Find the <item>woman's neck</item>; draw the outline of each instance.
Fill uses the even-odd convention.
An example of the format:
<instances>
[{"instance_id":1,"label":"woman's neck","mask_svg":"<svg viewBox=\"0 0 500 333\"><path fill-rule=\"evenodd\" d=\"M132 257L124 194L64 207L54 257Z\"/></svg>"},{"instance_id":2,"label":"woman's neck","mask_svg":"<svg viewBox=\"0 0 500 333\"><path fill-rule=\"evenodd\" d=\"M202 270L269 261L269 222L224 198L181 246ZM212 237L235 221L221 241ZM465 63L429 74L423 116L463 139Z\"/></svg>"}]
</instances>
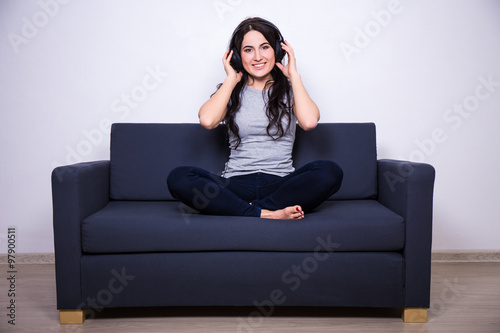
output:
<instances>
[{"instance_id":1,"label":"woman's neck","mask_svg":"<svg viewBox=\"0 0 500 333\"><path fill-rule=\"evenodd\" d=\"M269 88L270 86L271 85L267 84L268 82L273 80L272 76L271 75L261 78L259 78L249 77L249 80L247 82L247 86L257 90L264 90Z\"/></svg>"}]
</instances>

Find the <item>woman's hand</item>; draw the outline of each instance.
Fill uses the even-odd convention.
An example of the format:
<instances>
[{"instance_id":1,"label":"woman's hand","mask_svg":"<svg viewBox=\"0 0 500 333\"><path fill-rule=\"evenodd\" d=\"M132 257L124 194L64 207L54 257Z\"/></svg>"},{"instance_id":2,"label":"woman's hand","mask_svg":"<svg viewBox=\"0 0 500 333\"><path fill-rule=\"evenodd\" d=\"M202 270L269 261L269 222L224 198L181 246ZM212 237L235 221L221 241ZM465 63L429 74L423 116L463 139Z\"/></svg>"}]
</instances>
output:
<instances>
[{"instance_id":1,"label":"woman's hand","mask_svg":"<svg viewBox=\"0 0 500 333\"><path fill-rule=\"evenodd\" d=\"M227 78L236 84L240 81L243 75L243 73L239 73L235 71L235 69L231 66L230 62L233 54L233 50L226 50L226 51L222 60L223 60L224 69L227 75Z\"/></svg>"},{"instance_id":2,"label":"woman's hand","mask_svg":"<svg viewBox=\"0 0 500 333\"><path fill-rule=\"evenodd\" d=\"M200 124L207 129L212 129L218 126L224 118L227 112L227 105L230 99L232 92L237 84L241 81L244 73L237 73L229 63L234 52L227 50L222 60L227 76L223 83L213 96L203 104L198 113Z\"/></svg>"},{"instance_id":3,"label":"woman's hand","mask_svg":"<svg viewBox=\"0 0 500 333\"><path fill-rule=\"evenodd\" d=\"M288 62L286 66L278 62L277 61L276 65L283 73L287 78L291 80L292 78L293 77L298 75L297 69L296 66L296 61L293 48L291 46L287 41L281 43L282 49L287 53L288 57Z\"/></svg>"},{"instance_id":4,"label":"woman's hand","mask_svg":"<svg viewBox=\"0 0 500 333\"><path fill-rule=\"evenodd\" d=\"M276 65L290 81L292 88L294 98L293 105L293 109L300 127L307 131L315 128L316 127L320 117L319 109L315 103L308 94L302 82L301 77L297 71L296 65L296 61L293 49L286 40L281 46L288 56L288 62L286 66L284 66L280 63L276 63Z\"/></svg>"}]
</instances>

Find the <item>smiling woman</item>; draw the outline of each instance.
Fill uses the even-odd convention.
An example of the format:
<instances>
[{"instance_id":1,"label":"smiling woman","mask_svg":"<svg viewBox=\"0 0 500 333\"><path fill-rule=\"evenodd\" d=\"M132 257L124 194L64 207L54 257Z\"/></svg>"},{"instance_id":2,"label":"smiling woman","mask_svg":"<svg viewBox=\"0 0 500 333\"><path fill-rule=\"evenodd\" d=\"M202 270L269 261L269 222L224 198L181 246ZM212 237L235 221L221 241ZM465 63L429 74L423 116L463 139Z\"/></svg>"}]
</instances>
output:
<instances>
[{"instance_id":1,"label":"smiling woman","mask_svg":"<svg viewBox=\"0 0 500 333\"><path fill-rule=\"evenodd\" d=\"M222 59L227 76L224 83L220 84L216 93L199 109L200 124L207 129L214 129L223 121L228 131L230 155L221 176L212 174L205 170L193 167L180 167L173 170L168 177L168 187L172 195L187 205L205 214L251 216L264 218L296 220L304 218L304 212L313 210L340 188L343 175L342 169L333 161L314 161L295 171L292 159L292 151L295 138L296 122L306 131L315 128L319 119L319 109L309 96L297 71L294 52L290 44L285 40L276 26L270 22L259 18L250 18L240 23L232 35L229 47ZM196 193L202 193L205 188L215 189L217 194L202 207L196 206ZM284 54L288 55L288 64L282 64Z\"/></svg>"}]
</instances>

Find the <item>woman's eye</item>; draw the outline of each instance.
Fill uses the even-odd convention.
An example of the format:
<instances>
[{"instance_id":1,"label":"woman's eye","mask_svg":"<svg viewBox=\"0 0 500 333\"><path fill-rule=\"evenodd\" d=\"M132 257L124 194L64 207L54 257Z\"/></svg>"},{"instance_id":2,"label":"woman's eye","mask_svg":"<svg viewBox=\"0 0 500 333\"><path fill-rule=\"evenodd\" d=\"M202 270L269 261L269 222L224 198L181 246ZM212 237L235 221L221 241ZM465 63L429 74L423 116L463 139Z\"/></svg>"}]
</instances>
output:
<instances>
[{"instance_id":1,"label":"woman's eye","mask_svg":"<svg viewBox=\"0 0 500 333\"><path fill-rule=\"evenodd\" d=\"M253 50L250 49L245 49L244 52L249 53Z\"/></svg>"},{"instance_id":2,"label":"woman's eye","mask_svg":"<svg viewBox=\"0 0 500 333\"><path fill-rule=\"evenodd\" d=\"M261 47L263 48L261 49L266 50L270 47L266 45L266 46Z\"/></svg>"}]
</instances>

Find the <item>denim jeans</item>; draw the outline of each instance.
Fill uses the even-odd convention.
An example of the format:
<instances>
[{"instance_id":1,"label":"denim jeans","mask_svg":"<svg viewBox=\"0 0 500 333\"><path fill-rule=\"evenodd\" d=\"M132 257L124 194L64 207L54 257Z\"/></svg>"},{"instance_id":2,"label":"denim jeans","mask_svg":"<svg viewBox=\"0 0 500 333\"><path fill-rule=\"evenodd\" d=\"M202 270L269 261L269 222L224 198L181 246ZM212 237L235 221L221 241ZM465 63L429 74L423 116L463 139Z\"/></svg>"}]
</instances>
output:
<instances>
[{"instance_id":1,"label":"denim jeans","mask_svg":"<svg viewBox=\"0 0 500 333\"><path fill-rule=\"evenodd\" d=\"M260 217L261 209L275 211L289 206L300 205L304 212L309 212L326 200L340 188L343 176L343 171L335 162L322 160L310 163L283 177L259 172L247 175L225 178L214 174L200 168L185 166L174 169L169 175L167 180L168 188L173 197L179 200L186 205L204 214L238 216L253 216Z\"/></svg>"}]
</instances>

